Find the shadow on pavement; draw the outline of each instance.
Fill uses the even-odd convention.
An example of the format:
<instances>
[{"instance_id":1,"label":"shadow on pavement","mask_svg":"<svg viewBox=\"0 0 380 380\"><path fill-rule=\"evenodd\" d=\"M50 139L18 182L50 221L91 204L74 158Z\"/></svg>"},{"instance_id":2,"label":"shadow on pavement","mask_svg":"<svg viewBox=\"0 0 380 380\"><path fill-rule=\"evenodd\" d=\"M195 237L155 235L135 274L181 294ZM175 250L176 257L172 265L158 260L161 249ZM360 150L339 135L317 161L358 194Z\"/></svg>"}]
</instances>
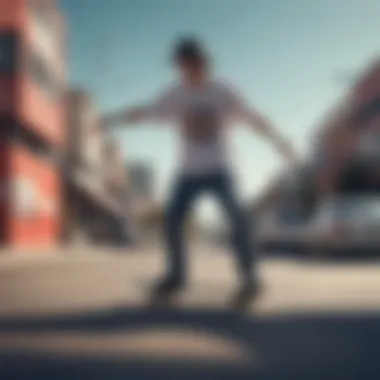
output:
<instances>
[{"instance_id":1,"label":"shadow on pavement","mask_svg":"<svg viewBox=\"0 0 380 380\"><path fill-rule=\"evenodd\" d=\"M100 337L99 346L108 335L129 339L127 334L148 331L154 327L158 331L182 330L191 331L195 341L201 332L209 337L220 338L220 342L233 342L236 347L244 347L250 351L249 362L242 365L229 365L223 359L199 363L193 359L172 361L168 360L159 361L152 357L138 357L95 355L69 355L47 350L25 350L23 346L11 347L0 344L0 378L5 380L32 379L78 379L82 380L103 379L211 379L238 379L242 378L267 379L321 379L325 380L380 379L380 362L377 357L380 350L380 313L343 312L339 313L285 314L265 317L255 316L240 316L231 312L220 310L169 309L163 310L140 309L125 306L114 310L88 313L74 316L35 319L31 318L0 320L0 343L4 337L23 336L30 340L44 339L48 334L61 334L60 336L94 335ZM164 350L168 342L164 336L158 346ZM191 344L188 336L182 344Z\"/></svg>"}]
</instances>

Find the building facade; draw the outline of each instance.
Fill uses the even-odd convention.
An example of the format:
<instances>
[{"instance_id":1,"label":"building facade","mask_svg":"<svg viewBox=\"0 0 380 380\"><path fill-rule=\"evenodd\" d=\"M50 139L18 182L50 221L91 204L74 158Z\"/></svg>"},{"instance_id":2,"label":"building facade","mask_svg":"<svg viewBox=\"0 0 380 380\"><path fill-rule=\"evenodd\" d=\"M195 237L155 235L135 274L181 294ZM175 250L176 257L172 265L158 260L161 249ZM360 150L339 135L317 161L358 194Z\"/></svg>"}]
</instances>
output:
<instances>
[{"instance_id":1,"label":"building facade","mask_svg":"<svg viewBox=\"0 0 380 380\"><path fill-rule=\"evenodd\" d=\"M132 189L133 193L143 198L152 199L154 195L154 176L153 169L150 164L140 163L135 163L128 166L127 170L131 184Z\"/></svg>"},{"instance_id":2,"label":"building facade","mask_svg":"<svg viewBox=\"0 0 380 380\"><path fill-rule=\"evenodd\" d=\"M59 162L55 159L61 156L65 148L66 131L65 126L64 94L66 87L66 29L64 20L54 0L0 0L0 122L2 153L1 174L2 184L0 237L2 245L31 246L55 245L59 242L61 230L62 189Z\"/></svg>"},{"instance_id":3,"label":"building facade","mask_svg":"<svg viewBox=\"0 0 380 380\"><path fill-rule=\"evenodd\" d=\"M64 218L65 232L65 239L69 244L79 240L89 243L97 241L112 242L115 231L119 229L120 220L124 215L124 204L120 194L125 192L124 188L126 184L124 177L120 178L120 183L114 183L116 171L121 172L120 167L123 167L122 157L113 157L117 151L117 145L110 147L108 139L102 131L99 112L89 93L83 89L71 89L67 94L66 100L68 125L67 152L65 160L65 198L66 202L65 209L66 213Z\"/></svg>"},{"instance_id":4,"label":"building facade","mask_svg":"<svg viewBox=\"0 0 380 380\"><path fill-rule=\"evenodd\" d=\"M320 160L319 166L320 170L316 172L318 189L321 196L330 195L353 186L353 190L361 188L365 191L370 190L372 179L375 171L380 171L379 163L380 151L379 145L380 137L380 61L375 59L359 77L352 89L331 115L324 120L319 127L317 141L318 151L316 159ZM374 184L376 189L379 185Z\"/></svg>"},{"instance_id":5,"label":"building facade","mask_svg":"<svg viewBox=\"0 0 380 380\"><path fill-rule=\"evenodd\" d=\"M131 185L130 178L127 171L125 169L125 164L121 148L117 141L111 138L108 138L104 149L105 154L104 169L107 174L105 178L107 193L112 200L118 205L119 214L113 225L111 233L113 242L125 243L131 241L131 230L133 227L133 217L131 207Z\"/></svg>"},{"instance_id":6,"label":"building facade","mask_svg":"<svg viewBox=\"0 0 380 380\"><path fill-rule=\"evenodd\" d=\"M292 175L285 181L287 173L275 179L254 202L252 209L255 216L273 210L277 211L285 205L290 207L294 210L300 210L300 215L312 216L321 199L344 193L380 192L380 60L375 60L359 77L355 84L350 90L322 119L317 125L313 143L314 148L297 177L302 180L295 186L297 182ZM292 186L287 186L286 182Z\"/></svg>"}]
</instances>

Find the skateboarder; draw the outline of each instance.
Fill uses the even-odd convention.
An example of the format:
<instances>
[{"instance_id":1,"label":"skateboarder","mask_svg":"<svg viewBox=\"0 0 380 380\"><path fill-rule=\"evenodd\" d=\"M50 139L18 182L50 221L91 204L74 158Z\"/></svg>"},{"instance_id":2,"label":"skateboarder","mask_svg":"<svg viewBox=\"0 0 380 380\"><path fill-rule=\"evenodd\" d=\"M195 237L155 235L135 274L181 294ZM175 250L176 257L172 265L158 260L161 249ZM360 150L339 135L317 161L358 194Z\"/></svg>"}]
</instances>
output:
<instances>
[{"instance_id":1,"label":"skateboarder","mask_svg":"<svg viewBox=\"0 0 380 380\"><path fill-rule=\"evenodd\" d=\"M182 289L186 281L185 249L182 230L185 220L193 205L196 198L202 193L210 193L220 201L231 223L233 235L233 242L240 279L240 285L233 300L234 304L244 302L258 296L259 284L254 267L254 253L251 243L247 217L240 206L233 189L226 147L225 134L227 127L239 121L249 125L258 133L269 140L287 160L293 161L295 156L291 147L275 130L270 122L256 110L248 106L239 94L222 81L213 78L211 63L206 50L199 40L190 37L182 39L175 44L171 57L180 77L179 81L163 92L154 100L141 107L128 108L105 116L103 122L106 128L119 125L150 121L171 122L180 129L182 144L182 154L179 173L166 212L165 232L168 260L168 273L155 289L155 295L170 295Z\"/></svg>"}]
</instances>

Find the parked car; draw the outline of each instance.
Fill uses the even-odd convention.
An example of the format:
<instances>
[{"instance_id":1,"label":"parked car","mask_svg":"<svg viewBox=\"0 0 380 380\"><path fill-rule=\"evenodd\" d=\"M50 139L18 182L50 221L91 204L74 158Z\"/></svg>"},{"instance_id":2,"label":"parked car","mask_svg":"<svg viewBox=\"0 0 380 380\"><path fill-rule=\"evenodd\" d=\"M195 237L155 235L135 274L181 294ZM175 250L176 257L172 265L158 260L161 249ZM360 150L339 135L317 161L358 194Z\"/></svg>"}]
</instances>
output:
<instances>
[{"instance_id":1,"label":"parked car","mask_svg":"<svg viewBox=\"0 0 380 380\"><path fill-rule=\"evenodd\" d=\"M339 253L351 253L359 255L366 253L373 253L380 252L380 196L348 196L331 199L325 201L320 204L314 217L309 225L308 238L308 248L314 252L322 254Z\"/></svg>"},{"instance_id":2,"label":"parked car","mask_svg":"<svg viewBox=\"0 0 380 380\"><path fill-rule=\"evenodd\" d=\"M256 227L256 234L257 244L260 250L267 252L300 253L304 251L307 247L308 241L308 219L296 213L277 212L273 211L267 213L261 217L259 222Z\"/></svg>"}]
</instances>

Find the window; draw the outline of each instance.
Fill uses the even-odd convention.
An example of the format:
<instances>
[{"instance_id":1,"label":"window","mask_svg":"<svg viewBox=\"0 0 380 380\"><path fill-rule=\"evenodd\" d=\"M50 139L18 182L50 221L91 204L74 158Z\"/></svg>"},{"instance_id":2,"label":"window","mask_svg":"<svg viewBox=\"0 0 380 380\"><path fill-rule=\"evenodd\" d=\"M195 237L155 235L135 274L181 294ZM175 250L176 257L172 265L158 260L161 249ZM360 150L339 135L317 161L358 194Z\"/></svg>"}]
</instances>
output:
<instances>
[{"instance_id":1,"label":"window","mask_svg":"<svg viewBox=\"0 0 380 380\"><path fill-rule=\"evenodd\" d=\"M355 121L360 125L365 125L367 124L380 113L380 97L377 97L374 99L366 105L359 111L355 117Z\"/></svg>"},{"instance_id":2,"label":"window","mask_svg":"<svg viewBox=\"0 0 380 380\"><path fill-rule=\"evenodd\" d=\"M365 132L361 138L360 138L357 150L357 155L359 159L365 160L370 163L370 162L379 161L380 157L380 133L375 130L370 130Z\"/></svg>"},{"instance_id":3,"label":"window","mask_svg":"<svg viewBox=\"0 0 380 380\"><path fill-rule=\"evenodd\" d=\"M369 162L363 161L353 161L339 177L337 183L337 192L341 194L359 194L364 192L368 193L376 191L376 184L372 183L371 173L373 169L373 165L369 165Z\"/></svg>"},{"instance_id":4,"label":"window","mask_svg":"<svg viewBox=\"0 0 380 380\"><path fill-rule=\"evenodd\" d=\"M26 57L26 69L28 73L37 83L50 97L55 98L60 97L62 90L60 85L58 79L56 79L54 74L48 67L45 63L43 59L33 51L29 50Z\"/></svg>"},{"instance_id":5,"label":"window","mask_svg":"<svg viewBox=\"0 0 380 380\"><path fill-rule=\"evenodd\" d=\"M10 32L6 32L4 33L0 33L0 74L10 74L17 70L17 38L15 34Z\"/></svg>"}]
</instances>

